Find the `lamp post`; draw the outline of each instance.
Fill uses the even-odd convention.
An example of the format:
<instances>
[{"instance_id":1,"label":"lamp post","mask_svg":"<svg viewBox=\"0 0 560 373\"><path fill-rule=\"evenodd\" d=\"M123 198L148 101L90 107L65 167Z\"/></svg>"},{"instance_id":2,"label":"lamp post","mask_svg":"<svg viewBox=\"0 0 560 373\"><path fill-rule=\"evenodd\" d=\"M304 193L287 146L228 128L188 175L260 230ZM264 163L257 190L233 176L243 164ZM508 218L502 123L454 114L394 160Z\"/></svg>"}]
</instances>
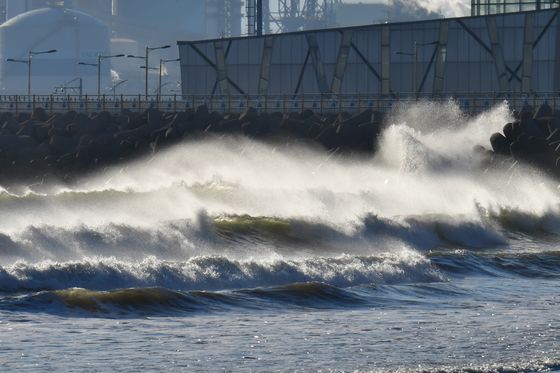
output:
<instances>
[{"instance_id":1,"label":"lamp post","mask_svg":"<svg viewBox=\"0 0 560 373\"><path fill-rule=\"evenodd\" d=\"M79 95L80 99L82 97L83 89L83 81L81 77L77 77L67 82L64 82L62 86L59 86L55 87L54 94L58 93L59 88L60 89L62 93L66 93L71 89L75 91L77 88ZM73 82L77 82L78 86L71 86L70 84L75 83Z\"/></svg>"},{"instance_id":2,"label":"lamp post","mask_svg":"<svg viewBox=\"0 0 560 373\"><path fill-rule=\"evenodd\" d=\"M78 62L79 65L81 65L97 67L97 93L98 99L101 94L101 62L105 59L116 58L126 56L123 54L119 54L115 55L108 55L106 56L102 55L98 55L97 59L97 63L92 63Z\"/></svg>"},{"instance_id":3,"label":"lamp post","mask_svg":"<svg viewBox=\"0 0 560 373\"><path fill-rule=\"evenodd\" d=\"M439 43L437 41L426 43L417 43L415 40L413 48L413 52L408 52L398 51L394 54L409 56L413 57L413 91L415 99L419 98L418 97L418 91L417 93L418 87L417 77L418 57L418 47L421 46L435 45Z\"/></svg>"},{"instance_id":4,"label":"lamp post","mask_svg":"<svg viewBox=\"0 0 560 373\"><path fill-rule=\"evenodd\" d=\"M181 60L178 58L176 59L170 59L166 60L164 59L160 59L159 71L159 75L158 94L158 101L159 101L161 96L162 90L162 80L163 68L164 64L168 63L169 62L176 62Z\"/></svg>"},{"instance_id":5,"label":"lamp post","mask_svg":"<svg viewBox=\"0 0 560 373\"><path fill-rule=\"evenodd\" d=\"M166 46L156 47L150 47L146 46L145 51L145 55L144 57L132 55L128 55L127 57L132 58L143 58L145 61L145 66L149 66L149 53L152 51L162 49L167 49L171 47L170 45L164 45ZM150 69L146 69L145 76L145 93L146 101L148 98L148 70Z\"/></svg>"},{"instance_id":6,"label":"lamp post","mask_svg":"<svg viewBox=\"0 0 560 373\"><path fill-rule=\"evenodd\" d=\"M113 100L117 99L116 98L116 88L121 85L129 81L125 79L126 80L122 80L115 84L114 83L112 87L113 95Z\"/></svg>"},{"instance_id":7,"label":"lamp post","mask_svg":"<svg viewBox=\"0 0 560 373\"><path fill-rule=\"evenodd\" d=\"M24 63L28 65L28 73L27 92L27 96L31 96L31 83L32 61L32 57L36 55L44 54L48 54L57 52L56 48L51 50L35 52L36 51L29 51L27 60L12 59L12 58L7 59L7 62L9 62Z\"/></svg>"}]
</instances>

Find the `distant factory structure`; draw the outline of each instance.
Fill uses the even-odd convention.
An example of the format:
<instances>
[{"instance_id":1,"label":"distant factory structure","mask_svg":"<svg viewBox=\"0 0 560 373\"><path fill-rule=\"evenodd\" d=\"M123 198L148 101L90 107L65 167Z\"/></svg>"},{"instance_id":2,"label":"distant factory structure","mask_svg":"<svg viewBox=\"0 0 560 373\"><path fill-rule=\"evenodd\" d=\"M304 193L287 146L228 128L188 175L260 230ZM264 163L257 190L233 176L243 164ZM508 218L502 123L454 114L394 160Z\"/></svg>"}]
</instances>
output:
<instances>
[{"instance_id":1,"label":"distant factory structure","mask_svg":"<svg viewBox=\"0 0 560 373\"><path fill-rule=\"evenodd\" d=\"M78 63L97 64L97 55L110 55L110 31L104 23L93 17L78 11L54 7L49 7L25 12L14 17L0 25L0 77L1 87L0 94L52 93L56 87L63 87L66 82L78 77L75 81L65 85L76 87L76 93L85 86L95 87L97 83L97 69L81 65ZM110 85L110 64L102 64L99 71L101 84Z\"/></svg>"},{"instance_id":2,"label":"distant factory structure","mask_svg":"<svg viewBox=\"0 0 560 373\"><path fill-rule=\"evenodd\" d=\"M276 33L345 26L404 21L437 17L441 16L410 5L408 0L380 0L373 2L346 2L342 0L148 0L0 0L0 23L25 12L47 7L58 6L81 11L106 23L119 38L172 39L182 40L250 35L256 33L257 7L262 4L262 24L264 33ZM152 24L163 19L164 23L158 23L158 32L153 32Z\"/></svg>"},{"instance_id":3,"label":"distant factory structure","mask_svg":"<svg viewBox=\"0 0 560 373\"><path fill-rule=\"evenodd\" d=\"M555 8L560 8L560 0L471 0L471 13L473 16L497 14L518 12L536 10L543 10Z\"/></svg>"},{"instance_id":4,"label":"distant factory structure","mask_svg":"<svg viewBox=\"0 0 560 373\"><path fill-rule=\"evenodd\" d=\"M249 37L179 42L184 96L198 95L218 100L222 97L299 97L303 94L327 99L339 95L370 95L387 98L428 96L447 97L472 97L522 95L549 95L560 92L560 12L552 1L518 1L517 7L487 8L489 1L480 2L481 10L494 13L471 17L447 18L408 22L365 24L360 26L309 30Z\"/></svg>"},{"instance_id":5,"label":"distant factory structure","mask_svg":"<svg viewBox=\"0 0 560 373\"><path fill-rule=\"evenodd\" d=\"M29 90L37 94L96 94L136 93L144 91L147 71L149 94L176 94L182 91L179 64L167 64L159 61L173 61L179 57L176 48L159 49L163 46L174 45L177 40L193 40L216 39L264 34L273 34L365 24L383 23L388 21L414 19L419 14L423 19L436 16L410 8L405 0L381 0L376 3L347 3L340 0L104 0L0 0L0 52L2 56L0 63L0 93L26 94ZM150 58L149 66L145 66L146 47L156 50ZM135 56L135 61L123 56ZM42 52L57 50L48 54Z\"/></svg>"},{"instance_id":6,"label":"distant factory structure","mask_svg":"<svg viewBox=\"0 0 560 373\"><path fill-rule=\"evenodd\" d=\"M121 92L144 92L145 59L109 58L118 55L143 57L147 46L154 48L169 45L173 46L178 39L197 39L223 36L221 26L224 22L206 15L212 10L209 3L207 7L199 1L181 0L0 0L0 14L3 18L0 28L0 35L10 35L2 39L0 47L3 58L0 63L0 93L26 94L28 89L27 74L33 77L32 92L39 94L61 93L68 94L90 93L114 94L117 83ZM152 53L149 69L150 94L158 93L160 59L171 60L178 58L176 47ZM165 65L161 70L165 92L172 94L180 91L180 77L177 63ZM97 56L102 56L99 71L101 88L97 88ZM30 52L33 56L33 70L28 74L27 69ZM230 25L231 32L240 33L241 20L238 25ZM55 49L56 53L40 55L34 53ZM91 31L93 23L101 30Z\"/></svg>"}]
</instances>

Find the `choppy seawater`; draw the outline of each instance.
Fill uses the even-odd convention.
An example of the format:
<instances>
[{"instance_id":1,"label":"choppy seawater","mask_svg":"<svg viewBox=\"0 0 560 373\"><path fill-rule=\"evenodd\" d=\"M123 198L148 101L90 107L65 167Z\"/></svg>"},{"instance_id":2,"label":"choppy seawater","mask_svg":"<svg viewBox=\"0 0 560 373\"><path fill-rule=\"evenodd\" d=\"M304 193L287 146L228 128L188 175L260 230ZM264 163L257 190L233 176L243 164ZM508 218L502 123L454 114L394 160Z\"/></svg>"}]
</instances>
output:
<instances>
[{"instance_id":1,"label":"choppy seawater","mask_svg":"<svg viewBox=\"0 0 560 373\"><path fill-rule=\"evenodd\" d=\"M218 138L182 144L150 159L84 179L75 186L39 185L5 188L0 195L0 371L469 371L551 371L560 370L560 244L559 183L533 170L506 163L490 166L471 148L483 144L510 119L507 107L498 107L477 118L465 119L453 103L441 106L424 103L397 111L380 140L380 152L369 159L325 153L302 144L270 145L242 138Z\"/></svg>"}]
</instances>

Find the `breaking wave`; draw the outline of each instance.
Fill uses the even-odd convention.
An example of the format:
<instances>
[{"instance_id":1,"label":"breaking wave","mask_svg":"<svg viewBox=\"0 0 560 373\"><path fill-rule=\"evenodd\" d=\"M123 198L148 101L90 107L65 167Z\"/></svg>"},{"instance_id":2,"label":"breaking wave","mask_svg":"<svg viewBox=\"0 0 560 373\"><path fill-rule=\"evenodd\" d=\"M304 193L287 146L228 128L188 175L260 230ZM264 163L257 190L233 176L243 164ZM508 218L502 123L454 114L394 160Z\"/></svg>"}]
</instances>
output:
<instances>
[{"instance_id":1,"label":"breaking wave","mask_svg":"<svg viewBox=\"0 0 560 373\"><path fill-rule=\"evenodd\" d=\"M120 261L112 258L89 259L73 262L44 262L37 264L30 264L19 262L9 266L0 268L0 291L9 292L26 291L59 290L76 287L98 290L107 290L136 287L161 287L178 290L222 290L284 285L300 282L321 282L340 287L345 287L373 283L395 283L440 281L444 278L437 272L423 256L411 251L404 251L376 257L342 256L335 258L312 257L296 260L276 259L272 258L266 261L246 260L232 260L222 256L196 257L183 262L171 262L161 261L153 257L137 262Z\"/></svg>"},{"instance_id":2,"label":"breaking wave","mask_svg":"<svg viewBox=\"0 0 560 373\"><path fill-rule=\"evenodd\" d=\"M295 300L294 289L313 289L308 296L316 300L344 298L355 286L441 283L456 275L522 276L555 277L560 263L556 251L533 247L534 239L554 241L560 233L560 206L558 196L558 182L533 169L504 162L488 162L489 153L475 146L489 147L489 136L512 118L505 103L475 118L466 118L452 101L444 105L421 103L396 110L379 137L379 151L374 157L326 153L295 143L277 144L236 137L212 137L184 143L128 165L121 165L77 181L75 185L41 184L0 188L0 291L10 295L30 291L68 305L88 309L107 304L145 306L186 307L193 302L193 292L229 292L228 297L248 296L243 291L256 288L261 300L270 294Z\"/></svg>"}]
</instances>

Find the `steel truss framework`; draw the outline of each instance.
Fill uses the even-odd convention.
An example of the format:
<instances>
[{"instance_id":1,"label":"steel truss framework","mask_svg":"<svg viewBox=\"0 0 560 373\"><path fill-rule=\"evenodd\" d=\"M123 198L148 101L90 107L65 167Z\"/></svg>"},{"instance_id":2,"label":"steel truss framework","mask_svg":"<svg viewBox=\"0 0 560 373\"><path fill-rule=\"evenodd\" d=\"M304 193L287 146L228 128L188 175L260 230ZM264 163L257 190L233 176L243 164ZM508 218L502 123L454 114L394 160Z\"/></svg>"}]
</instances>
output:
<instances>
[{"instance_id":1,"label":"steel truss framework","mask_svg":"<svg viewBox=\"0 0 560 373\"><path fill-rule=\"evenodd\" d=\"M560 72L558 68L560 59L558 9L479 17L473 17L301 32L250 38L221 39L209 41L179 42L184 95L259 95L367 93L394 95L411 92L415 95L452 95L477 92L525 93L560 91ZM413 71L419 76L416 86L411 86Z\"/></svg>"},{"instance_id":2,"label":"steel truss framework","mask_svg":"<svg viewBox=\"0 0 560 373\"><path fill-rule=\"evenodd\" d=\"M471 0L471 12L473 16L480 15L498 14L515 12L547 9L559 7L560 5L560 0Z\"/></svg>"}]
</instances>

